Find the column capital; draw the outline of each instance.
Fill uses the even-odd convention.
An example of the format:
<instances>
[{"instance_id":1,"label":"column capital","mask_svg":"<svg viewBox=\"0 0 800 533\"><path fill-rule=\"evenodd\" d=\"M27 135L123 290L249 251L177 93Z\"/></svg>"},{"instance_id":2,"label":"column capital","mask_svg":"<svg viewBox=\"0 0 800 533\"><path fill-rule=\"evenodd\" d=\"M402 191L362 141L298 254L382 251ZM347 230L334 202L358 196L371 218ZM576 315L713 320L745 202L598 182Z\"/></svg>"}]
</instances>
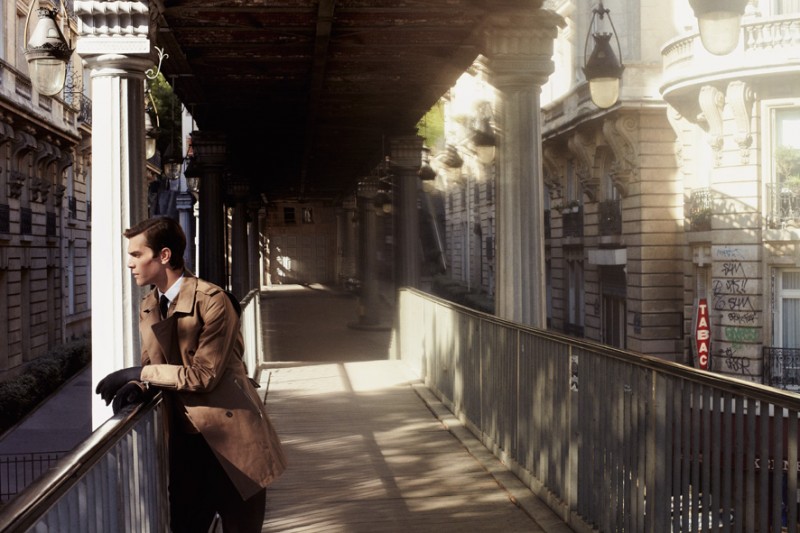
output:
<instances>
[{"instance_id":1,"label":"column capital","mask_svg":"<svg viewBox=\"0 0 800 533\"><path fill-rule=\"evenodd\" d=\"M542 86L554 70L554 64L552 60L553 44L559 27L566 26L563 17L549 10L518 7L517 3L512 7L501 9L489 16L484 36L484 51L489 60L489 67L493 75L494 84L500 89L516 86L529 87L533 85Z\"/></svg>"},{"instance_id":2,"label":"column capital","mask_svg":"<svg viewBox=\"0 0 800 533\"><path fill-rule=\"evenodd\" d=\"M147 0L129 1L115 1L75 0L74 11L77 18L77 29L79 37L75 51L96 71L102 69L104 75L128 75L139 72L144 76L144 71L152 66L150 34L150 12Z\"/></svg>"},{"instance_id":3,"label":"column capital","mask_svg":"<svg viewBox=\"0 0 800 533\"><path fill-rule=\"evenodd\" d=\"M422 156L423 139L417 135L407 135L395 137L390 139L390 152L392 167L417 172L421 166Z\"/></svg>"},{"instance_id":4,"label":"column capital","mask_svg":"<svg viewBox=\"0 0 800 533\"><path fill-rule=\"evenodd\" d=\"M192 131L191 138L192 152L197 162L205 167L212 166L223 166L227 161L227 142L226 137L223 133L212 131Z\"/></svg>"}]
</instances>

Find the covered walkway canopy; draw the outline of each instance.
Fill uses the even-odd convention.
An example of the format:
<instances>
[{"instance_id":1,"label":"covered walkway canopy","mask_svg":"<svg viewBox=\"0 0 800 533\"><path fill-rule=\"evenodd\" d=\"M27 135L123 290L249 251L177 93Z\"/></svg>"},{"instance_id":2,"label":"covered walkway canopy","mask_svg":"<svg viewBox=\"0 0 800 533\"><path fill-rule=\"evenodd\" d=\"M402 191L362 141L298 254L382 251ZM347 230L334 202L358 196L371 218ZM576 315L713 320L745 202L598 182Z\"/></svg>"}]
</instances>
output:
<instances>
[{"instance_id":1,"label":"covered walkway canopy","mask_svg":"<svg viewBox=\"0 0 800 533\"><path fill-rule=\"evenodd\" d=\"M261 191L294 195L335 197L337 192L351 188L386 156L386 142L391 136L415 134L415 125L485 49L485 34L491 23L510 9L524 8L534 14L543 0L510 1L466 0L282 0L277 2L196 0L190 1L159 1L157 43L170 56L161 67L167 79L174 80L176 92L193 113L200 129L225 132L236 170L257 180Z\"/></svg>"}]
</instances>

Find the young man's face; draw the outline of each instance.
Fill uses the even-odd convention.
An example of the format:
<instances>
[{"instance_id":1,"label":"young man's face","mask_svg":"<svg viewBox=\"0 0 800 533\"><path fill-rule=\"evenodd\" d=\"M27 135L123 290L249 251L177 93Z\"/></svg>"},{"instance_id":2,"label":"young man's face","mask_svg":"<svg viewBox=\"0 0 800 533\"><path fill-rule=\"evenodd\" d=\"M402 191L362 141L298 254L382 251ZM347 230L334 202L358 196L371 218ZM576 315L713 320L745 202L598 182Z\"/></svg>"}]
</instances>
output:
<instances>
[{"instance_id":1,"label":"young man's face","mask_svg":"<svg viewBox=\"0 0 800 533\"><path fill-rule=\"evenodd\" d=\"M156 285L160 287L166 279L166 271L168 267L169 257L163 252L158 256L153 250L147 246L146 239L144 234L139 234L129 239L128 246L128 252L129 258L127 266L130 268L135 281L138 286Z\"/></svg>"}]
</instances>

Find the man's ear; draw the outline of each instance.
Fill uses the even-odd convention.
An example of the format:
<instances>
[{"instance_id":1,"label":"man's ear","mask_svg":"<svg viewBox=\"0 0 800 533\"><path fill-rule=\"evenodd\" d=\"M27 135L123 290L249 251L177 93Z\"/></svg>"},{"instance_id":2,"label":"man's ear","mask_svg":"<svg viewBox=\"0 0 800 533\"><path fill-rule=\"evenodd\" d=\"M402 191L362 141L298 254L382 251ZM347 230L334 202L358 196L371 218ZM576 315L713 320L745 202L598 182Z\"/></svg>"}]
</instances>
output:
<instances>
[{"instance_id":1,"label":"man's ear","mask_svg":"<svg viewBox=\"0 0 800 533\"><path fill-rule=\"evenodd\" d=\"M171 249L165 247L163 248L162 248L159 254L159 260L161 264L168 265L170 261L171 257Z\"/></svg>"}]
</instances>

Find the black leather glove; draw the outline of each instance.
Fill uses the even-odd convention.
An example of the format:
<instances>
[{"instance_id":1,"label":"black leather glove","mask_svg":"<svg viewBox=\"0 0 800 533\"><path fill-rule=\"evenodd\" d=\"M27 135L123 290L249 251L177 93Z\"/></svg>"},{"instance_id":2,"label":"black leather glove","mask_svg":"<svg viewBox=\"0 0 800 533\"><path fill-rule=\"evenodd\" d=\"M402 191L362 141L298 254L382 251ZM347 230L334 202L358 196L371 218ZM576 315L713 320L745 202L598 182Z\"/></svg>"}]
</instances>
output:
<instances>
[{"instance_id":1,"label":"black leather glove","mask_svg":"<svg viewBox=\"0 0 800 533\"><path fill-rule=\"evenodd\" d=\"M121 410L130 405L142 403L150 399L151 395L148 390L146 390L137 382L133 381L127 383L120 388L114 397L112 404L113 413L116 414Z\"/></svg>"},{"instance_id":2,"label":"black leather glove","mask_svg":"<svg viewBox=\"0 0 800 533\"><path fill-rule=\"evenodd\" d=\"M142 366L137 366L123 369L110 373L98 383L95 392L100 395L108 406L116 394L124 385L131 381L136 381L140 380Z\"/></svg>"}]
</instances>

